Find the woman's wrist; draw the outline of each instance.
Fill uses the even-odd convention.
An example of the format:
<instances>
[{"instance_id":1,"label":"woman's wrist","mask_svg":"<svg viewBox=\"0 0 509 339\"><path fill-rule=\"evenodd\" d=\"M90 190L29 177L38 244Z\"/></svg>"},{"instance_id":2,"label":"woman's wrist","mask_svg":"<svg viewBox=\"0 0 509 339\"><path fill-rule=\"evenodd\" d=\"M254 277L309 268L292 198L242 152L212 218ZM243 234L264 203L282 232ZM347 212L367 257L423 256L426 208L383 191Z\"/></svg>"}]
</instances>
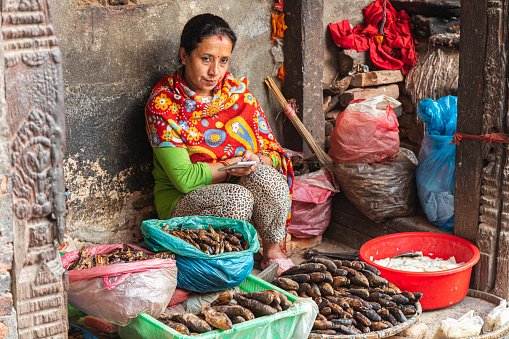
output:
<instances>
[{"instance_id":1,"label":"woman's wrist","mask_svg":"<svg viewBox=\"0 0 509 339\"><path fill-rule=\"evenodd\" d=\"M230 180L231 178L231 174L227 172L224 173L226 173L226 177L224 181L226 182ZM224 160L219 162L222 164L224 165L222 166L227 166L231 164L228 161Z\"/></svg>"},{"instance_id":2,"label":"woman's wrist","mask_svg":"<svg viewBox=\"0 0 509 339\"><path fill-rule=\"evenodd\" d=\"M259 161L259 165L263 165L265 164L263 159L261 155L257 153L255 155L258 157Z\"/></svg>"}]
</instances>

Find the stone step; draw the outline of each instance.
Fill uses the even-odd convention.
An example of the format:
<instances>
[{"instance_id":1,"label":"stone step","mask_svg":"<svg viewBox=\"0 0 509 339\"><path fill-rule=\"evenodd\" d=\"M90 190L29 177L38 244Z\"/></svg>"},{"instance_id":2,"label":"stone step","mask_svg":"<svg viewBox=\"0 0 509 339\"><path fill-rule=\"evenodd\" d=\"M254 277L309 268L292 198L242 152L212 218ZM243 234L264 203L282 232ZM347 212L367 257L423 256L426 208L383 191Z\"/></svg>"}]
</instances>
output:
<instances>
[{"instance_id":1,"label":"stone step","mask_svg":"<svg viewBox=\"0 0 509 339\"><path fill-rule=\"evenodd\" d=\"M391 0L390 2L393 7L397 10L404 10L410 14L420 14L429 16L452 17L460 17L460 0Z\"/></svg>"},{"instance_id":2,"label":"stone step","mask_svg":"<svg viewBox=\"0 0 509 339\"><path fill-rule=\"evenodd\" d=\"M372 71L364 73L359 73L351 76L350 84L350 88L365 87L370 87L390 84L402 82L404 79L402 72L399 70L380 70L376 71Z\"/></svg>"},{"instance_id":3,"label":"stone step","mask_svg":"<svg viewBox=\"0 0 509 339\"><path fill-rule=\"evenodd\" d=\"M398 100L399 94L399 87L395 84L391 84L391 85L375 87L359 88L353 88L346 91L340 94L339 101L340 105L347 107L351 100L364 99L370 99L380 95L385 95L393 98Z\"/></svg>"}]
</instances>

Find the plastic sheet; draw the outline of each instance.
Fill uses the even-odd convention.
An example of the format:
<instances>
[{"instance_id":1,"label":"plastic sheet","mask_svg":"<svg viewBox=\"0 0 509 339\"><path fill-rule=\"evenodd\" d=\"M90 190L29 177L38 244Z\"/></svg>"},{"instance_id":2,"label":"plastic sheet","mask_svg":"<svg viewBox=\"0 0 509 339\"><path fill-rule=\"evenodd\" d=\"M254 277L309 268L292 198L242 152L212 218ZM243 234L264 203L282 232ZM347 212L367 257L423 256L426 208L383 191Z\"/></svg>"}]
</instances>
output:
<instances>
[{"instance_id":1,"label":"plastic sheet","mask_svg":"<svg viewBox=\"0 0 509 339\"><path fill-rule=\"evenodd\" d=\"M227 289L241 284L251 272L254 264L253 253L257 252L260 246L256 231L252 225L245 221L207 216L190 216L161 220L153 219L142 222L141 228L147 245L156 251L171 251L176 254L176 258L178 270L178 287L197 292L209 292ZM208 225L221 229L230 228L235 232L243 233L244 238L249 244L249 249L244 251L223 253L215 255L210 255L201 251L183 240L160 230L164 225L169 225L169 229L179 228L186 229L208 229Z\"/></svg>"},{"instance_id":2,"label":"plastic sheet","mask_svg":"<svg viewBox=\"0 0 509 339\"><path fill-rule=\"evenodd\" d=\"M147 313L151 315L159 315L167 306L176 287L177 281L177 267L174 259L150 259L141 261L96 267L83 270L69 270L69 280L68 301L73 306L89 315L96 316L118 325L127 325L131 319L142 313ZM117 248L121 248L123 244L105 245L87 248L87 254L99 254L108 253ZM63 256L62 261L64 268L68 267L71 262L79 257L79 251L73 251ZM148 254L152 253L135 246L131 246ZM114 286L109 289L107 285Z\"/></svg>"},{"instance_id":3,"label":"plastic sheet","mask_svg":"<svg viewBox=\"0 0 509 339\"><path fill-rule=\"evenodd\" d=\"M365 164L348 164L334 163L334 175L343 193L348 199L354 205L365 215L370 219L376 222L380 222L387 218L413 215L415 211L416 188L415 187L415 171L417 167L417 160L412 151L401 148L394 162Z\"/></svg>"},{"instance_id":4,"label":"plastic sheet","mask_svg":"<svg viewBox=\"0 0 509 339\"><path fill-rule=\"evenodd\" d=\"M436 101L429 99L422 100L418 109L418 115L426 124L426 132L421 145L421 150L418 158L419 164L416 173L418 195L424 211L429 221L444 230L449 231L453 230L454 220L454 191L456 146L452 140L456 130L457 112L457 98L453 96L447 96Z\"/></svg>"},{"instance_id":5,"label":"plastic sheet","mask_svg":"<svg viewBox=\"0 0 509 339\"><path fill-rule=\"evenodd\" d=\"M336 120L336 124L331 134L330 141L331 146L328 153L331 158L336 161L342 163L362 163L385 162L394 160L397 154L400 142L399 137L398 121L393 109L390 105L386 105L385 114L379 114L377 109L363 107L359 102L352 101L345 111L340 114Z\"/></svg>"},{"instance_id":6,"label":"plastic sheet","mask_svg":"<svg viewBox=\"0 0 509 339\"><path fill-rule=\"evenodd\" d=\"M330 173L323 168L318 171L295 177L293 186L292 207L292 220L287 232L299 238L305 238L323 234L329 224L331 216L332 196L338 191L332 184L332 178Z\"/></svg>"}]
</instances>

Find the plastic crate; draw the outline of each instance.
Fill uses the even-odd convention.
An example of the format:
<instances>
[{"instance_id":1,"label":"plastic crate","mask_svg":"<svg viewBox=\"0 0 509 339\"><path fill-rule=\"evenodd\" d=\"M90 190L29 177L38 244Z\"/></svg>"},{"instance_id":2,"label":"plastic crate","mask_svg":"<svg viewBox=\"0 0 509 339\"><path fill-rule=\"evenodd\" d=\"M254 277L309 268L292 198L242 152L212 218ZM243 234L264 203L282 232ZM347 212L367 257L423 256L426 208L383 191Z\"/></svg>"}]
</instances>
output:
<instances>
[{"instance_id":1,"label":"plastic crate","mask_svg":"<svg viewBox=\"0 0 509 339\"><path fill-rule=\"evenodd\" d=\"M132 320L127 326L119 327L118 332L122 339L168 339L172 338L185 339L198 338L202 339L219 338L229 338L227 339L240 338L244 339L251 338L263 339L276 338L307 338L318 310L315 303L307 299L299 298L283 290L250 274L245 281L239 287L246 292L261 291L273 289L285 294L289 300L295 304L286 311L279 312L273 315L260 317L243 323L233 325L233 328L225 331L221 330L216 330L192 336L184 335L165 325L154 318L146 314L142 314Z\"/></svg>"}]
</instances>

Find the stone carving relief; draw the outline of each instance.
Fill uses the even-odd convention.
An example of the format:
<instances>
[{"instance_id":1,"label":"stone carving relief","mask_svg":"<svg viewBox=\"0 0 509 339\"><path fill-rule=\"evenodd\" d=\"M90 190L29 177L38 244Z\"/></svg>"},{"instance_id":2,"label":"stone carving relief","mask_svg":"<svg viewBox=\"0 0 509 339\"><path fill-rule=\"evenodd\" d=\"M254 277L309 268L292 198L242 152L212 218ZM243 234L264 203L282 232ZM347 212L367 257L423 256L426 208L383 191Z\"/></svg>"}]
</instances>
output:
<instances>
[{"instance_id":1,"label":"stone carving relief","mask_svg":"<svg viewBox=\"0 0 509 339\"><path fill-rule=\"evenodd\" d=\"M50 4L49 0L7 0L2 3L2 45L5 67L2 74L6 90L7 124L10 130L9 151L11 170L12 208L15 239L12 272L14 314L17 320L16 338L67 338L67 302L65 292L67 284L66 276L56 249L56 240L62 242L65 229L65 193L62 161L65 149L65 135L60 52L51 21Z\"/></svg>"},{"instance_id":2,"label":"stone carving relief","mask_svg":"<svg viewBox=\"0 0 509 339\"><path fill-rule=\"evenodd\" d=\"M52 185L54 170L52 162L56 158L53 151L52 140L61 138L61 132L51 115L34 109L29 116L29 120L23 124L13 142L12 153L12 164L14 171L12 180L13 182L13 191L17 199L14 207L16 215L19 219L31 219L35 217L41 217L48 216L53 210L50 200L50 193Z\"/></svg>"}]
</instances>

